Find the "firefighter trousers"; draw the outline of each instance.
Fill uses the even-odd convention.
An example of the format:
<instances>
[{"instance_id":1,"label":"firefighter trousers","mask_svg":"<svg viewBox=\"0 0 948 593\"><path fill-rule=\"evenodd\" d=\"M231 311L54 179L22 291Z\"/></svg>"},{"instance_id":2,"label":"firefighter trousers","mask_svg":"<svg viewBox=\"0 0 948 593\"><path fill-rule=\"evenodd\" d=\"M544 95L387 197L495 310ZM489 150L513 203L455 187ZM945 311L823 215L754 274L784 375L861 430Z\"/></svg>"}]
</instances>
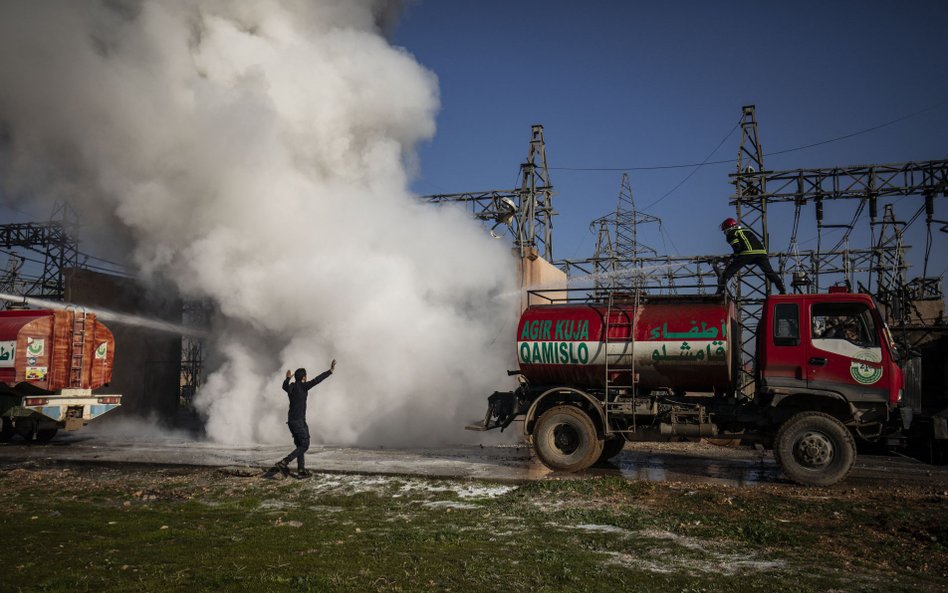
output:
<instances>
[{"instance_id":1,"label":"firefighter trousers","mask_svg":"<svg viewBox=\"0 0 948 593\"><path fill-rule=\"evenodd\" d=\"M781 294L785 293L785 289L783 281L779 275L773 270L769 258L766 254L741 254L732 257L721 275L718 284L718 292L722 294L728 281L739 269L748 266L757 266L764 274L771 283L776 286Z\"/></svg>"}]
</instances>

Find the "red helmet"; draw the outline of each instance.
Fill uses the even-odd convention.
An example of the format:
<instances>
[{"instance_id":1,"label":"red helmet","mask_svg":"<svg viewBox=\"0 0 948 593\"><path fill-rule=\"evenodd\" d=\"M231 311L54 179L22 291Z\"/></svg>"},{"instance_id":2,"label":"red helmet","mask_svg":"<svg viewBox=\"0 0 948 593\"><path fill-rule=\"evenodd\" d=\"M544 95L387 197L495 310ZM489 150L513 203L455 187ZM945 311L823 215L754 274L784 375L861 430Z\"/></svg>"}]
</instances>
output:
<instances>
[{"instance_id":1,"label":"red helmet","mask_svg":"<svg viewBox=\"0 0 948 593\"><path fill-rule=\"evenodd\" d=\"M731 228L738 226L738 222L733 218L726 218L721 224L721 230L726 231Z\"/></svg>"}]
</instances>

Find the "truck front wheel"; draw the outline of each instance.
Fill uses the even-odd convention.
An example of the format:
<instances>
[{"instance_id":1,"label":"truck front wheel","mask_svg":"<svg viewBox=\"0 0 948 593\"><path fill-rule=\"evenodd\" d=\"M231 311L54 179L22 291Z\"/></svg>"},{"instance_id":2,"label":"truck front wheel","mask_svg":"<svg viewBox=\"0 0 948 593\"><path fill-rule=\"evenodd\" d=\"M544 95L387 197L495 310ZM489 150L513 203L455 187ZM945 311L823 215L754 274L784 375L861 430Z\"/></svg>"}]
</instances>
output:
<instances>
[{"instance_id":1,"label":"truck front wheel","mask_svg":"<svg viewBox=\"0 0 948 593\"><path fill-rule=\"evenodd\" d=\"M568 472L574 472L584 470L596 462L603 450L603 442L599 437L592 421L586 413L578 407L570 405L559 405L548 410L540 417L533 435L534 448L540 461L550 469Z\"/></svg>"},{"instance_id":2,"label":"truck front wheel","mask_svg":"<svg viewBox=\"0 0 948 593\"><path fill-rule=\"evenodd\" d=\"M849 430L837 419L827 414L819 412L803 412L793 416L782 425L777 434L774 444L774 454L784 473L793 481L806 486L828 486L838 483L848 475L854 464L856 453L855 443Z\"/></svg>"}]
</instances>

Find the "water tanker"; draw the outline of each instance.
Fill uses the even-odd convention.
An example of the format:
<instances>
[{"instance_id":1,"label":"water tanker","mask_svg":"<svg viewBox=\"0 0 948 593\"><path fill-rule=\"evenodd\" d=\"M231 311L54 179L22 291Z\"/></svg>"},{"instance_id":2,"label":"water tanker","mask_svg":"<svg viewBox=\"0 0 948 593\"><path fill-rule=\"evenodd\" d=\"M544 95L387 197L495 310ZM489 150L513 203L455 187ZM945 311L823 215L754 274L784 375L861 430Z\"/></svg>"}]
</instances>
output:
<instances>
[{"instance_id":1,"label":"water tanker","mask_svg":"<svg viewBox=\"0 0 948 593\"><path fill-rule=\"evenodd\" d=\"M65 310L16 310L0 311L0 417L2 421L0 440L8 440L16 433L28 439L49 440L59 429L76 430L91 420L119 406L121 402L121 395L93 395L92 391L107 385L111 381L114 358L115 344L111 331L92 314L76 308Z\"/></svg>"},{"instance_id":2,"label":"water tanker","mask_svg":"<svg viewBox=\"0 0 948 593\"><path fill-rule=\"evenodd\" d=\"M542 463L557 471L578 471L617 455L627 441L711 437L750 441L771 448L785 475L804 485L829 485L844 479L854 464L857 441L887 443L907 427L900 406L904 380L888 330L871 296L850 293L771 295L763 302L759 326L739 331L733 303L723 296L691 296L677 297L607 292L573 298L574 291L547 293L534 291L517 327L516 342L520 384L516 390L492 393L483 422L468 426L472 430L504 429L516 420L522 422L524 434ZM739 367L739 343L746 343L756 330L756 357L752 365ZM752 372L752 382L737 380Z\"/></svg>"},{"instance_id":3,"label":"water tanker","mask_svg":"<svg viewBox=\"0 0 948 593\"><path fill-rule=\"evenodd\" d=\"M607 380L612 385L631 385L634 381L640 390L665 389L724 393L732 386L736 319L734 304L715 297L699 298L667 297L637 304L631 299L616 299L610 308L606 303L577 303L529 306L523 313L517 331L517 349L519 366L524 378L534 385L570 385L586 388L605 388Z\"/></svg>"}]
</instances>

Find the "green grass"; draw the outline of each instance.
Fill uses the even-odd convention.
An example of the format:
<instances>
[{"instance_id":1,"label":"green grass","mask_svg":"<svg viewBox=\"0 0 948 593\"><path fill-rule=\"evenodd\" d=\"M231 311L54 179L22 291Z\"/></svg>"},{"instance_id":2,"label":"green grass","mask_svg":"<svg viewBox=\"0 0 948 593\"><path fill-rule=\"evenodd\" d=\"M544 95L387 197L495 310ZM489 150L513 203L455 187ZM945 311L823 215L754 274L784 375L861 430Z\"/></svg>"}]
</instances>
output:
<instances>
[{"instance_id":1,"label":"green grass","mask_svg":"<svg viewBox=\"0 0 948 593\"><path fill-rule=\"evenodd\" d=\"M163 591L255 591L459 591L547 592L778 591L942 591L948 581L948 509L943 495L921 492L892 501L884 491L857 493L841 490L808 491L791 487L736 488L629 482L616 478L546 480L467 497L465 489L496 484L330 475L303 481L231 477L212 470L8 468L0 472L0 530L6 541L0 591Z\"/></svg>"}]
</instances>

